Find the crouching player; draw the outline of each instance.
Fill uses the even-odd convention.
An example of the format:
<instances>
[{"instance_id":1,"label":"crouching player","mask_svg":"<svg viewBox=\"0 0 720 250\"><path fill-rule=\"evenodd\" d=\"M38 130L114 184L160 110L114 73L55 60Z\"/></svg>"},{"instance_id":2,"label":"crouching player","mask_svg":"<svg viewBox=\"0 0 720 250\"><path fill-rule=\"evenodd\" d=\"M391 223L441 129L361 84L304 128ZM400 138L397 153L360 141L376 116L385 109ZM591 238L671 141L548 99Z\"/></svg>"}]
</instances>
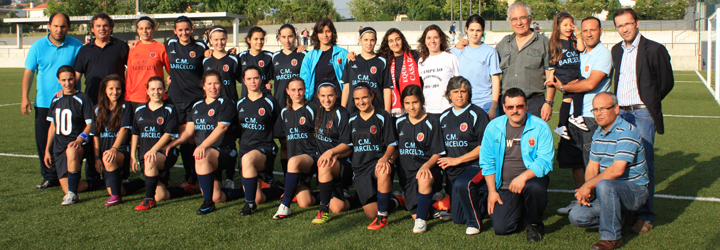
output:
<instances>
[{"instance_id":1,"label":"crouching player","mask_svg":"<svg viewBox=\"0 0 720 250\"><path fill-rule=\"evenodd\" d=\"M92 181L80 181L82 159L84 150L83 146L89 141L89 134L92 124L93 109L91 99L84 93L79 93L75 87L76 81L75 76L76 72L73 67L66 65L59 68L57 74L58 81L62 86L63 95L52 100L47 119L50 123L44 161L45 165L49 168L54 165L62 188L65 194L62 205L68 205L75 204L78 200L78 193L83 191L90 190L103 184Z\"/></svg>"}]
</instances>

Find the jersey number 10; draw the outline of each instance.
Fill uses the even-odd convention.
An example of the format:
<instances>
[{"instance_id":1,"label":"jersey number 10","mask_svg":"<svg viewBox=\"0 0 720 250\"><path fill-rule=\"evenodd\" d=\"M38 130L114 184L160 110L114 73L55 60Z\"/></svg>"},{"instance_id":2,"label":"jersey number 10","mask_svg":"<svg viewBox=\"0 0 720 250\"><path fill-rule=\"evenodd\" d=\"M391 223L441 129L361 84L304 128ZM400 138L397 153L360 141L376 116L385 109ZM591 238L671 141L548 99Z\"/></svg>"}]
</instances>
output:
<instances>
[{"instance_id":1,"label":"jersey number 10","mask_svg":"<svg viewBox=\"0 0 720 250\"><path fill-rule=\"evenodd\" d=\"M55 111L55 120L56 134L70 135L72 131L72 114L71 110L67 109L59 109L58 107Z\"/></svg>"}]
</instances>

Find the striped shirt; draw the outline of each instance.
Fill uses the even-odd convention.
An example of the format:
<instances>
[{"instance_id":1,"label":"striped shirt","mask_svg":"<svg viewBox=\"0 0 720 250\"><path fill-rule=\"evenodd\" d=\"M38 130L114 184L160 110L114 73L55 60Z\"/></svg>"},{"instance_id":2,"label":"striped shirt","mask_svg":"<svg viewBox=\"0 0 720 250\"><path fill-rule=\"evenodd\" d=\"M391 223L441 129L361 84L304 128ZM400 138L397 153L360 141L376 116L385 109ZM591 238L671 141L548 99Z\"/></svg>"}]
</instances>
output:
<instances>
[{"instance_id":1,"label":"striped shirt","mask_svg":"<svg viewBox=\"0 0 720 250\"><path fill-rule=\"evenodd\" d=\"M626 106L644 104L640 98L638 89L637 88L637 82L636 67L638 46L641 35L638 32L638 34L630 46L627 46L625 42L621 42L621 46L624 52L623 53L619 75L617 93L618 104L621 106Z\"/></svg>"},{"instance_id":2,"label":"striped shirt","mask_svg":"<svg viewBox=\"0 0 720 250\"><path fill-rule=\"evenodd\" d=\"M599 163L600 173L611 166L615 160L628 162L623 173L617 180L626 180L642 186L647 185L649 181L647 172L648 170L645 158L644 148L637 128L623 119L618 117L606 134L601 126L594 132L589 159Z\"/></svg>"}]
</instances>

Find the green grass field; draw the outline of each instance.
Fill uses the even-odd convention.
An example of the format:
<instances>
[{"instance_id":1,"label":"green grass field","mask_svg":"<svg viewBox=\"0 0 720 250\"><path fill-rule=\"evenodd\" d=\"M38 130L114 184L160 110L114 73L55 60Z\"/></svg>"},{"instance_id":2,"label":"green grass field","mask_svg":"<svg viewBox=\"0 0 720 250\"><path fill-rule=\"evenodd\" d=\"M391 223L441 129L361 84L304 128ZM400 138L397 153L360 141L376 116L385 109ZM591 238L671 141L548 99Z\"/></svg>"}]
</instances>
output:
<instances>
[{"instance_id":1,"label":"green grass field","mask_svg":"<svg viewBox=\"0 0 720 250\"><path fill-rule=\"evenodd\" d=\"M292 204L293 216L279 221L270 219L279 204L277 200L260 205L256 215L242 217L238 215L244 201L235 201L217 205L218 211L204 216L194 215L201 202L201 195L160 202L157 208L138 213L132 209L145 197L142 191L125 197L125 204L107 208L103 206L108 196L105 190L81 193L79 204L65 207L60 205L63 194L59 187L39 191L34 188L41 180L37 158L0 156L0 249L92 248L210 248L277 249L281 248L384 249L416 248L437 249L462 249L477 248L500 249L587 249L599 240L599 233L572 226L566 217L555 213L556 209L566 205L573 196L568 193L550 193L548 206L545 212L546 236L541 243L526 243L524 231L508 236L495 236L490 227L490 220L483 221L481 234L474 236L465 236L465 225L457 225L449 221L429 220L429 231L418 236L411 232L413 221L406 210L391 213L389 226L378 231L364 229L370 222L359 209L331 216L332 220L324 225L310 225L318 207L302 209ZM665 116L666 134L655 137L656 190L658 194L705 197L720 197L718 135L714 127L720 125L720 118L694 118ZM627 235L623 238L626 249L720 249L720 230L714 227L720 224L720 203L714 202L655 198L655 206L658 216L653 230L643 235ZM676 86L663 103L665 115L720 116L720 109L694 72L675 72ZM0 106L0 153L36 155L33 119L22 115L18 105ZM1 69L0 77L0 105L20 103L22 69ZM559 169L551 173L550 189L575 189L569 170ZM178 184L184 171L177 167L173 172L172 186ZM554 127L557 123L557 114L550 123ZM236 185L240 186L240 179L236 177ZM132 178L141 176L133 173Z\"/></svg>"}]
</instances>

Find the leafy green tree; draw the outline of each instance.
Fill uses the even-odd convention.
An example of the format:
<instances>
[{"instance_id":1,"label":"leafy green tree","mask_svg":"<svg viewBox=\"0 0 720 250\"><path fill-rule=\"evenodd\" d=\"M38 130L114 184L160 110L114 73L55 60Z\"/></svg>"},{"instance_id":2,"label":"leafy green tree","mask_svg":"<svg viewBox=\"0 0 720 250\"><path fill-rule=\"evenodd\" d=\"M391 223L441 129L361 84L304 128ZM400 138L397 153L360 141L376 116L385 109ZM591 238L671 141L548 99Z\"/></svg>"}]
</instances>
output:
<instances>
[{"instance_id":1,"label":"leafy green tree","mask_svg":"<svg viewBox=\"0 0 720 250\"><path fill-rule=\"evenodd\" d=\"M592 16L594 14L602 12L605 5L601 0L570 0L560 7L562 10L569 13L577 20L581 20L586 17Z\"/></svg>"},{"instance_id":2,"label":"leafy green tree","mask_svg":"<svg viewBox=\"0 0 720 250\"><path fill-rule=\"evenodd\" d=\"M353 0L348 3L350 10L351 15L358 21L364 22L369 21L377 21L377 16L379 12L379 7L374 0Z\"/></svg>"},{"instance_id":3,"label":"leafy green tree","mask_svg":"<svg viewBox=\"0 0 720 250\"><path fill-rule=\"evenodd\" d=\"M441 7L438 7L443 5L443 0L406 0L407 14L410 20L441 20L446 19L445 13ZM447 17L449 18L449 14Z\"/></svg>"}]
</instances>

